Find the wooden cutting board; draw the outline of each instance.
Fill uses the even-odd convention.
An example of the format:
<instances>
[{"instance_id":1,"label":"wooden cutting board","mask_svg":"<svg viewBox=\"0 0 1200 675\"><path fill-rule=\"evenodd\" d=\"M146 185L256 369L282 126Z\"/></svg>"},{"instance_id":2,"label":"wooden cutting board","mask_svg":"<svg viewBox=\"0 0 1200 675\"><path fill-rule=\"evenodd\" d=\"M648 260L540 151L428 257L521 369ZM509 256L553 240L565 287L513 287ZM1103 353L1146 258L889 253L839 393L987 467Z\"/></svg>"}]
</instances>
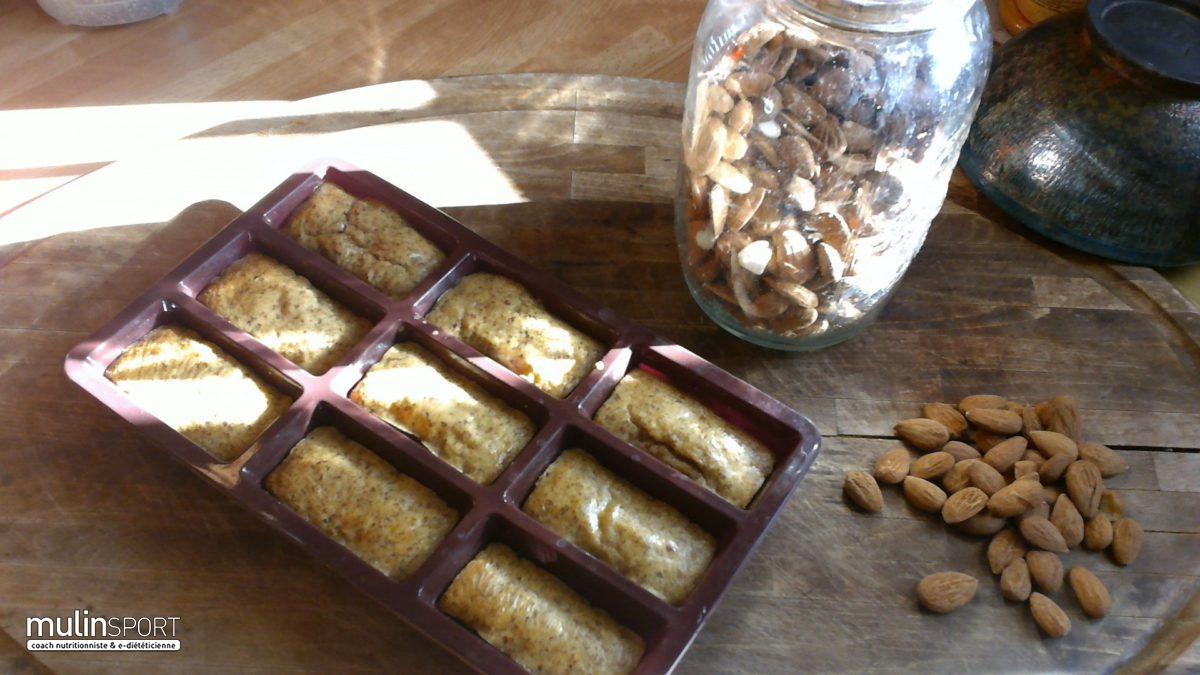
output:
<instances>
[{"instance_id":1,"label":"wooden cutting board","mask_svg":"<svg viewBox=\"0 0 1200 675\"><path fill-rule=\"evenodd\" d=\"M13 641L0 650L0 668L37 667L23 650L26 618L89 609L94 615L178 615L183 649L177 653L38 653L35 660L56 671L457 672L463 667L184 470L66 380L60 368L65 352L237 214L246 205L315 152L339 155L449 208L453 216L595 298L698 352L811 417L826 437L818 462L684 659L682 672L1111 670L1123 665L1186 672L1200 668L1200 599L1200 313L1154 271L1098 261L1030 236L957 180L925 246L881 320L859 338L819 353L796 355L762 350L737 341L708 322L685 291L676 257L670 209L682 87L645 80L529 75L397 83L284 106L269 115L223 122L140 158L101 169L0 221L10 241L0 268L0 423L0 625ZM1122 569L1097 554L1070 554L1096 571L1116 599L1111 615L1099 623L1083 619L1067 589L1056 595L1075 623L1069 638L1041 640L1024 606L1004 602L984 560L982 542L952 533L887 491L885 513L871 517L848 509L839 492L844 471L868 467L887 449L892 422L918 413L920 403L982 392L1030 402L1065 392L1080 400L1088 438L1120 448L1133 469L1110 483L1146 530L1144 552L1134 565ZM922 575L941 570L964 570L982 581L975 603L949 617L918 612L913 588ZM122 221L129 207L152 200L175 217ZM40 232L80 230L39 239Z\"/></svg>"}]
</instances>

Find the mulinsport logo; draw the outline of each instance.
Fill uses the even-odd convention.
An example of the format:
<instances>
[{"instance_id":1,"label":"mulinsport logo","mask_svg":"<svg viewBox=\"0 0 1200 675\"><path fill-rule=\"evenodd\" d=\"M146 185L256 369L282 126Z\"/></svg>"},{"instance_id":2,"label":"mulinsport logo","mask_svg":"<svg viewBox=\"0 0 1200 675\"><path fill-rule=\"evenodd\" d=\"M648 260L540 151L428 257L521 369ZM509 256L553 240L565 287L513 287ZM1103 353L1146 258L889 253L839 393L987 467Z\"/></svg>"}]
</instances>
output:
<instances>
[{"instance_id":1,"label":"mulinsport logo","mask_svg":"<svg viewBox=\"0 0 1200 675\"><path fill-rule=\"evenodd\" d=\"M173 616L109 617L92 615L88 609L77 609L67 616L43 617L28 617L26 621L27 649L31 651L178 651L181 645L177 637L179 617Z\"/></svg>"}]
</instances>

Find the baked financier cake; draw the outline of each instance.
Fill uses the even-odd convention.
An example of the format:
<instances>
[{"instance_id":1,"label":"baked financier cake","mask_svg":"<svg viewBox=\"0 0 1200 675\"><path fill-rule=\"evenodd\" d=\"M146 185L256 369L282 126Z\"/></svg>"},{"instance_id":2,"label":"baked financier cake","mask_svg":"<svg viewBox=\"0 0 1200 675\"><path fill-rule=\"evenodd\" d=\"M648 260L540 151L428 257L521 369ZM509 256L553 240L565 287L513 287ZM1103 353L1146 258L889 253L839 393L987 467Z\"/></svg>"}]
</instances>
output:
<instances>
[{"instance_id":1,"label":"baked financier cake","mask_svg":"<svg viewBox=\"0 0 1200 675\"><path fill-rule=\"evenodd\" d=\"M265 484L270 492L311 524L381 572L401 580L415 572L458 521L458 513L428 488L396 470L392 465L332 427L321 427L313 430L292 449L286 459L268 475Z\"/></svg>"},{"instance_id":2,"label":"baked financier cake","mask_svg":"<svg viewBox=\"0 0 1200 675\"><path fill-rule=\"evenodd\" d=\"M603 349L599 343L553 315L521 285L505 277L487 273L475 273L463 278L458 285L444 294L426 318L432 324L477 349L543 391L557 398L563 398L580 382L602 357Z\"/></svg>"},{"instance_id":3,"label":"baked financier cake","mask_svg":"<svg viewBox=\"0 0 1200 675\"><path fill-rule=\"evenodd\" d=\"M613 567L622 574L668 602L679 603L686 598L712 560L716 546L714 538L669 505L652 497L602 466L590 455L579 449L568 449L542 473L522 509L559 535Z\"/></svg>"},{"instance_id":4,"label":"baked financier cake","mask_svg":"<svg viewBox=\"0 0 1200 675\"><path fill-rule=\"evenodd\" d=\"M519 557L507 546L493 543L475 557L452 582L438 603L441 609L478 633L481 637L534 674L570 674L574 673L617 674L630 672L642 657L643 643L639 637L570 589L562 581L530 562Z\"/></svg>"},{"instance_id":5,"label":"baked financier cake","mask_svg":"<svg viewBox=\"0 0 1200 675\"><path fill-rule=\"evenodd\" d=\"M198 295L198 300L238 328L252 335L266 346L314 375L324 373L369 330L371 324L324 294L307 280L273 259L254 253L235 262Z\"/></svg>"},{"instance_id":6,"label":"baked financier cake","mask_svg":"<svg viewBox=\"0 0 1200 675\"><path fill-rule=\"evenodd\" d=\"M385 421L417 437L429 450L455 468L480 483L490 484L534 435L535 425L526 415L488 393L468 378L419 345L405 341L390 348L379 362L370 368L350 394L351 399Z\"/></svg>"},{"instance_id":7,"label":"baked financier cake","mask_svg":"<svg viewBox=\"0 0 1200 675\"><path fill-rule=\"evenodd\" d=\"M202 339L193 330L169 325L154 329L124 352L106 369L105 376L138 405L220 460L230 461L236 458L276 419L290 406L292 399L277 390L216 346Z\"/></svg>"},{"instance_id":8,"label":"baked financier cake","mask_svg":"<svg viewBox=\"0 0 1200 675\"><path fill-rule=\"evenodd\" d=\"M324 257L394 299L400 299L406 295L444 259L444 254L428 240L411 227L398 213L378 202L356 199L334 184L325 182L296 211L283 226L282 231L306 248Z\"/></svg>"},{"instance_id":9,"label":"baked financier cake","mask_svg":"<svg viewBox=\"0 0 1200 675\"><path fill-rule=\"evenodd\" d=\"M642 370L634 370L624 377L594 417L596 422L621 439L649 453L739 507L745 508L757 492L774 466L773 455L761 443L666 382Z\"/></svg>"}]
</instances>

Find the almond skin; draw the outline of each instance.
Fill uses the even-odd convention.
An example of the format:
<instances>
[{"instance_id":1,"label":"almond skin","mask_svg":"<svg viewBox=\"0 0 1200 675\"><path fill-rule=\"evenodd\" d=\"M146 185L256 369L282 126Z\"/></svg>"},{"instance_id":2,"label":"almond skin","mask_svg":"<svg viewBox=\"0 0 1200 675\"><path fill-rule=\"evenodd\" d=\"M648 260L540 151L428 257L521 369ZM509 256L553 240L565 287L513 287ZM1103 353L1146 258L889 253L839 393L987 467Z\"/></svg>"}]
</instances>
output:
<instances>
[{"instance_id":1,"label":"almond skin","mask_svg":"<svg viewBox=\"0 0 1200 675\"><path fill-rule=\"evenodd\" d=\"M1026 461L1035 465L1035 467L1039 467L1046 461L1046 457L1041 454L1037 451L1028 447L1026 451L1022 457L1021 461Z\"/></svg>"},{"instance_id":2,"label":"almond skin","mask_svg":"<svg viewBox=\"0 0 1200 675\"><path fill-rule=\"evenodd\" d=\"M903 488L906 499L913 507L925 512L936 513L940 511L947 498L946 493L936 485L924 479L908 476L903 480Z\"/></svg>"},{"instance_id":3,"label":"almond skin","mask_svg":"<svg viewBox=\"0 0 1200 675\"><path fill-rule=\"evenodd\" d=\"M1068 635L1071 629L1071 622L1063 610L1052 600L1040 593L1035 592L1030 595L1030 609L1035 622L1044 634L1052 638L1058 638Z\"/></svg>"},{"instance_id":4,"label":"almond skin","mask_svg":"<svg viewBox=\"0 0 1200 675\"><path fill-rule=\"evenodd\" d=\"M1020 416L1010 410L987 408L973 408L964 413L968 421L976 428L993 434L1010 436L1021 432L1023 424Z\"/></svg>"},{"instance_id":5,"label":"almond skin","mask_svg":"<svg viewBox=\"0 0 1200 675\"><path fill-rule=\"evenodd\" d=\"M1094 619L1102 618L1107 614L1112 605L1112 599L1106 587L1092 572L1080 566L1071 567L1069 575L1069 582L1080 606L1086 615Z\"/></svg>"},{"instance_id":6,"label":"almond skin","mask_svg":"<svg viewBox=\"0 0 1200 675\"><path fill-rule=\"evenodd\" d=\"M883 500L881 492L874 477L862 471L851 471L846 474L843 486L844 493L854 504L865 511L872 513L879 513L883 507Z\"/></svg>"},{"instance_id":7,"label":"almond skin","mask_svg":"<svg viewBox=\"0 0 1200 675\"><path fill-rule=\"evenodd\" d=\"M968 474L971 480L971 484L979 488L989 495L993 495L1005 486L1003 476L992 466L981 460L971 465L968 469Z\"/></svg>"},{"instance_id":8,"label":"almond skin","mask_svg":"<svg viewBox=\"0 0 1200 675\"><path fill-rule=\"evenodd\" d=\"M1103 445L1094 443L1080 443L1079 448L1079 458L1092 462L1100 469L1102 477L1107 478L1121 474L1129 469L1128 463L1115 451Z\"/></svg>"},{"instance_id":9,"label":"almond skin","mask_svg":"<svg viewBox=\"0 0 1200 675\"><path fill-rule=\"evenodd\" d=\"M1099 504L1104 490L1100 470L1096 465L1085 460L1079 460L1071 464L1067 469L1065 476L1065 482L1068 494L1083 517L1089 518L1095 515L1099 508Z\"/></svg>"},{"instance_id":10,"label":"almond skin","mask_svg":"<svg viewBox=\"0 0 1200 675\"><path fill-rule=\"evenodd\" d=\"M923 417L937 421L947 428L951 438L958 439L962 438L968 428L967 420L954 406L943 403L926 403L922 409Z\"/></svg>"},{"instance_id":11,"label":"almond skin","mask_svg":"<svg viewBox=\"0 0 1200 675\"><path fill-rule=\"evenodd\" d=\"M1006 599L1014 602L1023 602L1028 598L1032 590L1031 579L1026 560L1018 558L1012 561L1002 572L1000 582L1001 595Z\"/></svg>"},{"instance_id":12,"label":"almond skin","mask_svg":"<svg viewBox=\"0 0 1200 675\"><path fill-rule=\"evenodd\" d=\"M1079 457L1079 450L1076 442L1064 435L1055 431L1034 431L1030 435L1030 440L1041 453L1047 457L1052 457L1059 454L1069 454L1073 461Z\"/></svg>"},{"instance_id":13,"label":"almond skin","mask_svg":"<svg viewBox=\"0 0 1200 675\"><path fill-rule=\"evenodd\" d=\"M1124 505L1118 494L1110 490L1106 489L1101 498L1100 511L1109 516L1111 520L1117 520L1124 516L1125 510Z\"/></svg>"},{"instance_id":14,"label":"almond skin","mask_svg":"<svg viewBox=\"0 0 1200 675\"><path fill-rule=\"evenodd\" d=\"M880 457L874 468L874 476L877 481L887 484L899 484L908 475L911 459L909 450L901 445L890 450Z\"/></svg>"},{"instance_id":15,"label":"almond skin","mask_svg":"<svg viewBox=\"0 0 1200 675\"><path fill-rule=\"evenodd\" d=\"M1019 526L1020 531L1025 540L1032 546L1055 553L1065 553L1069 550L1061 533L1048 519L1040 516L1032 516L1021 519Z\"/></svg>"},{"instance_id":16,"label":"almond skin","mask_svg":"<svg viewBox=\"0 0 1200 675\"><path fill-rule=\"evenodd\" d=\"M945 491L952 494L960 491L969 486L970 482L969 469L972 464L979 461L978 459L967 459L958 462L947 472L942 477L942 486Z\"/></svg>"},{"instance_id":17,"label":"almond skin","mask_svg":"<svg viewBox=\"0 0 1200 675\"><path fill-rule=\"evenodd\" d=\"M993 574L999 574L1014 560L1023 558L1027 552L1024 543L1018 534L1010 529L1005 529L995 535L989 543L987 549L987 557L990 568Z\"/></svg>"},{"instance_id":18,"label":"almond skin","mask_svg":"<svg viewBox=\"0 0 1200 675\"><path fill-rule=\"evenodd\" d=\"M954 457L956 462L961 462L968 459L978 459L982 456L979 451L967 444L960 441L952 440L945 445L941 450L950 454Z\"/></svg>"},{"instance_id":19,"label":"almond skin","mask_svg":"<svg viewBox=\"0 0 1200 675\"><path fill-rule=\"evenodd\" d=\"M1022 407L1021 416L1023 425L1022 434L1029 439L1031 432L1042 430L1042 425L1034 406L1027 405Z\"/></svg>"},{"instance_id":20,"label":"almond skin","mask_svg":"<svg viewBox=\"0 0 1200 675\"><path fill-rule=\"evenodd\" d=\"M1013 467L1014 475L1015 480L1027 475L1038 476L1038 464L1032 461L1026 460L1020 460L1015 463Z\"/></svg>"},{"instance_id":21,"label":"almond skin","mask_svg":"<svg viewBox=\"0 0 1200 675\"><path fill-rule=\"evenodd\" d=\"M1023 456L1027 447L1027 442L1025 438L1020 436L1015 436L1004 441L989 449L983 457L983 461L1002 473L1009 471Z\"/></svg>"},{"instance_id":22,"label":"almond skin","mask_svg":"<svg viewBox=\"0 0 1200 675\"><path fill-rule=\"evenodd\" d=\"M958 404L958 409L964 413L974 408L1004 408L1007 402L1005 398L997 395L972 395L964 398Z\"/></svg>"},{"instance_id":23,"label":"almond skin","mask_svg":"<svg viewBox=\"0 0 1200 675\"><path fill-rule=\"evenodd\" d=\"M914 477L931 480L942 476L954 466L955 462L953 456L945 452L937 451L918 458L911 463L909 474Z\"/></svg>"},{"instance_id":24,"label":"almond skin","mask_svg":"<svg viewBox=\"0 0 1200 675\"><path fill-rule=\"evenodd\" d=\"M988 510L992 515L1005 518L1018 516L1030 510L1037 504L1043 501L1041 484L1035 480L1017 480L993 494L988 501Z\"/></svg>"},{"instance_id":25,"label":"almond skin","mask_svg":"<svg viewBox=\"0 0 1200 675\"><path fill-rule=\"evenodd\" d=\"M1050 520L1059 530L1069 548L1076 548L1083 542L1085 525L1083 518L1067 495L1060 494L1053 508Z\"/></svg>"},{"instance_id":26,"label":"almond skin","mask_svg":"<svg viewBox=\"0 0 1200 675\"><path fill-rule=\"evenodd\" d=\"M1038 471L1041 478L1042 482L1048 484L1059 480L1074 460L1068 455L1064 454L1051 457L1041 464Z\"/></svg>"},{"instance_id":27,"label":"almond skin","mask_svg":"<svg viewBox=\"0 0 1200 675\"><path fill-rule=\"evenodd\" d=\"M1087 521L1083 543L1085 548L1094 551L1101 551L1109 547L1113 539L1114 533L1113 526L1107 515L1100 513Z\"/></svg>"},{"instance_id":28,"label":"almond skin","mask_svg":"<svg viewBox=\"0 0 1200 675\"><path fill-rule=\"evenodd\" d=\"M1061 433L1065 435L1078 443L1081 439L1081 418L1076 401L1070 396L1062 395L1037 405L1036 411L1044 429Z\"/></svg>"},{"instance_id":29,"label":"almond skin","mask_svg":"<svg viewBox=\"0 0 1200 675\"><path fill-rule=\"evenodd\" d=\"M897 437L923 452L932 452L938 450L949 441L949 431L941 423L934 420L923 418L913 418L896 423L894 430Z\"/></svg>"},{"instance_id":30,"label":"almond skin","mask_svg":"<svg viewBox=\"0 0 1200 675\"><path fill-rule=\"evenodd\" d=\"M962 522L982 511L989 501L988 496L982 491L974 487L968 487L951 495L944 503L941 511L944 521L949 524Z\"/></svg>"},{"instance_id":31,"label":"almond skin","mask_svg":"<svg viewBox=\"0 0 1200 675\"><path fill-rule=\"evenodd\" d=\"M985 453L1003 441L1007 440L1007 436L995 434L983 431L976 431L973 438L975 446L980 453Z\"/></svg>"},{"instance_id":32,"label":"almond skin","mask_svg":"<svg viewBox=\"0 0 1200 675\"><path fill-rule=\"evenodd\" d=\"M1111 546L1112 556L1117 563L1123 566L1128 565L1135 561L1139 554L1142 546L1143 530L1137 522L1128 518L1124 518L1113 524L1113 538Z\"/></svg>"},{"instance_id":33,"label":"almond skin","mask_svg":"<svg viewBox=\"0 0 1200 675\"><path fill-rule=\"evenodd\" d=\"M992 515L985 510L959 523L952 525L958 530L969 535L983 537L989 537L1001 531L1008 523L1007 519L997 517Z\"/></svg>"},{"instance_id":34,"label":"almond skin","mask_svg":"<svg viewBox=\"0 0 1200 675\"><path fill-rule=\"evenodd\" d=\"M976 594L978 582L975 578L965 574L954 572L942 572L928 575L917 584L917 594L920 604L930 611L941 614L949 613L968 603Z\"/></svg>"},{"instance_id":35,"label":"almond skin","mask_svg":"<svg viewBox=\"0 0 1200 675\"><path fill-rule=\"evenodd\" d=\"M1039 517L1049 519L1051 513L1050 504L1051 502L1046 500L1045 492L1045 488L1043 488L1043 501L1037 504L1027 512L1019 517L1020 520L1031 517Z\"/></svg>"},{"instance_id":36,"label":"almond skin","mask_svg":"<svg viewBox=\"0 0 1200 675\"><path fill-rule=\"evenodd\" d=\"M1026 559L1032 579L1039 589L1047 593L1057 592L1061 587L1063 580L1063 566L1060 558L1053 553L1042 551L1029 551L1026 555Z\"/></svg>"}]
</instances>

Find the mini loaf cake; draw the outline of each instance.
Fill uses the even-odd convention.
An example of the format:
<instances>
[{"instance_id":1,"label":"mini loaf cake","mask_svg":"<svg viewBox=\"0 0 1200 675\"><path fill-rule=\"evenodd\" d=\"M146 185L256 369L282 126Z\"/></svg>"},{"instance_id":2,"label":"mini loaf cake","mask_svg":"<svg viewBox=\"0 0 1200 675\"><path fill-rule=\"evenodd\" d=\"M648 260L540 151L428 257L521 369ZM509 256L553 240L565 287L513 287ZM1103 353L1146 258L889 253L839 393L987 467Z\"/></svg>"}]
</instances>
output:
<instances>
[{"instance_id":1,"label":"mini loaf cake","mask_svg":"<svg viewBox=\"0 0 1200 675\"><path fill-rule=\"evenodd\" d=\"M266 487L275 496L322 532L386 575L401 579L413 574L459 520L457 512L425 486L396 470L392 465L332 427L321 427L314 430L294 447L286 458L266 479Z\"/></svg>"},{"instance_id":2,"label":"mini loaf cake","mask_svg":"<svg viewBox=\"0 0 1200 675\"><path fill-rule=\"evenodd\" d=\"M492 544L482 551L456 577L439 601L439 608L475 631L485 640L533 674L593 673L598 675L628 673L636 666L643 652L643 642L639 637L570 589L559 579L519 556L503 544Z\"/></svg>"},{"instance_id":3,"label":"mini loaf cake","mask_svg":"<svg viewBox=\"0 0 1200 675\"><path fill-rule=\"evenodd\" d=\"M674 603L683 602L711 561L716 547L714 538L670 506L653 498L600 465L592 456L580 449L568 449L543 473L523 507L525 511L559 535L595 556L656 595Z\"/></svg>"},{"instance_id":4,"label":"mini loaf cake","mask_svg":"<svg viewBox=\"0 0 1200 675\"><path fill-rule=\"evenodd\" d=\"M328 297L307 280L280 263L255 252L232 264L198 296L198 300L238 328L252 335L266 346L309 372L321 375L330 367L370 329L370 323Z\"/></svg>"},{"instance_id":5,"label":"mini loaf cake","mask_svg":"<svg viewBox=\"0 0 1200 675\"><path fill-rule=\"evenodd\" d=\"M415 230L395 211L377 202L357 199L333 184L326 182L321 185L308 200L302 204L283 226L282 231L310 250L321 255L392 298L399 299L406 295L445 258L443 253Z\"/></svg>"},{"instance_id":6,"label":"mini loaf cake","mask_svg":"<svg viewBox=\"0 0 1200 675\"><path fill-rule=\"evenodd\" d=\"M106 370L106 377L131 400L221 461L230 461L236 458L276 419L290 406L292 399L276 390L254 373L217 347L188 329L169 325L154 329L119 356Z\"/></svg>"},{"instance_id":7,"label":"mini loaf cake","mask_svg":"<svg viewBox=\"0 0 1200 675\"><path fill-rule=\"evenodd\" d=\"M625 376L594 417L596 422L621 439L651 454L696 482L743 509L747 506L772 470L774 462L771 452L758 441L664 381L642 370L634 370Z\"/></svg>"},{"instance_id":8,"label":"mini loaf cake","mask_svg":"<svg viewBox=\"0 0 1200 675\"><path fill-rule=\"evenodd\" d=\"M426 318L430 323L465 342L548 394L558 398L565 397L594 367L603 354L602 345L553 315L521 285L507 278L487 273L476 273L466 277L454 288L444 294Z\"/></svg>"},{"instance_id":9,"label":"mini loaf cake","mask_svg":"<svg viewBox=\"0 0 1200 675\"><path fill-rule=\"evenodd\" d=\"M350 394L351 399L385 421L417 437L429 450L452 466L480 483L490 484L534 435L535 425L524 413L509 406L417 344L405 341L390 348L379 362L369 369Z\"/></svg>"}]
</instances>

